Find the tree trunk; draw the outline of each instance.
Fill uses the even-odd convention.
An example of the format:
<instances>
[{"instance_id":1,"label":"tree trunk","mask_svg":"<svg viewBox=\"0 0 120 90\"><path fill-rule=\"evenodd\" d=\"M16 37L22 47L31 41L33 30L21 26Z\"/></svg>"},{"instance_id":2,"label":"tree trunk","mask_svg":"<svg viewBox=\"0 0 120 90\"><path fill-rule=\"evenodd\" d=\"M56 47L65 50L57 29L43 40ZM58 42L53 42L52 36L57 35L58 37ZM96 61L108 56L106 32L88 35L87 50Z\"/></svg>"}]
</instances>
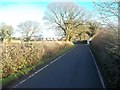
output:
<instances>
[{"instance_id":1,"label":"tree trunk","mask_svg":"<svg viewBox=\"0 0 120 90\"><path fill-rule=\"evenodd\" d=\"M71 41L72 37L70 35L68 40Z\"/></svg>"},{"instance_id":2,"label":"tree trunk","mask_svg":"<svg viewBox=\"0 0 120 90\"><path fill-rule=\"evenodd\" d=\"M3 37L1 37L1 42L3 43L5 38Z\"/></svg>"},{"instance_id":3,"label":"tree trunk","mask_svg":"<svg viewBox=\"0 0 120 90\"><path fill-rule=\"evenodd\" d=\"M84 41L85 39L85 32L84 34Z\"/></svg>"},{"instance_id":4,"label":"tree trunk","mask_svg":"<svg viewBox=\"0 0 120 90\"><path fill-rule=\"evenodd\" d=\"M81 39L81 34L80 36L80 41Z\"/></svg>"},{"instance_id":5,"label":"tree trunk","mask_svg":"<svg viewBox=\"0 0 120 90\"><path fill-rule=\"evenodd\" d=\"M68 35L66 35L66 41L71 41L71 39L72 37Z\"/></svg>"}]
</instances>

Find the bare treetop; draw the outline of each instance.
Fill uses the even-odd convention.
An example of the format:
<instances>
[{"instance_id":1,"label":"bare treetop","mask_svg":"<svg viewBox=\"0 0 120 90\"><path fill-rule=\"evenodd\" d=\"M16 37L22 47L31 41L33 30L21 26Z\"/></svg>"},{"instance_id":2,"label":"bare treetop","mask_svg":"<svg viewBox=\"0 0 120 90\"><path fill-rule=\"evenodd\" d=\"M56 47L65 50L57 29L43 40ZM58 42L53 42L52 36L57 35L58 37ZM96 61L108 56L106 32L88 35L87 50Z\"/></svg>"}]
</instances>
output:
<instances>
[{"instance_id":1,"label":"bare treetop","mask_svg":"<svg viewBox=\"0 0 120 90\"><path fill-rule=\"evenodd\" d=\"M77 4L76 4L72 2L53 2L48 5L48 9L44 17L44 19L48 20L50 22L55 24L60 28L63 30L65 35L68 35L69 30L73 28L75 29L76 28L80 25L86 22L87 19L88 21L89 17L89 16L86 11Z\"/></svg>"},{"instance_id":2,"label":"bare treetop","mask_svg":"<svg viewBox=\"0 0 120 90\"><path fill-rule=\"evenodd\" d=\"M33 35L37 33L39 30L40 32L40 24L38 22L34 21L27 21L20 23L18 26L19 31L23 36L24 39L28 39L26 40L29 41Z\"/></svg>"},{"instance_id":3,"label":"bare treetop","mask_svg":"<svg viewBox=\"0 0 120 90\"><path fill-rule=\"evenodd\" d=\"M119 12L118 14L119 8L118 4L119 5L118 1L117 3L116 0L113 1L115 2L97 2L99 3L95 2L95 6L98 11L100 15L100 17L103 21L105 25L106 24L110 26L112 29L111 23L114 23L118 25L118 17L120 17Z\"/></svg>"}]
</instances>

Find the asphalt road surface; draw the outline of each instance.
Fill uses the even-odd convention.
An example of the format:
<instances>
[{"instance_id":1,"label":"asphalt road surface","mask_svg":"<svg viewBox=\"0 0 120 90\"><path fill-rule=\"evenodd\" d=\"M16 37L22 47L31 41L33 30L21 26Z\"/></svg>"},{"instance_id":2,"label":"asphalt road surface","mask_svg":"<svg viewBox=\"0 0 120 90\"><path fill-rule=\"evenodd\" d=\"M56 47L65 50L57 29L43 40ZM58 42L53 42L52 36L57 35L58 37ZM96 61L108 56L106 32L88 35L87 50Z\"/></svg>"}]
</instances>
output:
<instances>
[{"instance_id":1,"label":"asphalt road surface","mask_svg":"<svg viewBox=\"0 0 120 90\"><path fill-rule=\"evenodd\" d=\"M74 48L65 54L58 58L54 61L50 63L41 69L30 76L26 79L23 80L15 85L14 88L103 88L104 86L101 79L95 64L94 59L89 49L88 45L76 45Z\"/></svg>"}]
</instances>

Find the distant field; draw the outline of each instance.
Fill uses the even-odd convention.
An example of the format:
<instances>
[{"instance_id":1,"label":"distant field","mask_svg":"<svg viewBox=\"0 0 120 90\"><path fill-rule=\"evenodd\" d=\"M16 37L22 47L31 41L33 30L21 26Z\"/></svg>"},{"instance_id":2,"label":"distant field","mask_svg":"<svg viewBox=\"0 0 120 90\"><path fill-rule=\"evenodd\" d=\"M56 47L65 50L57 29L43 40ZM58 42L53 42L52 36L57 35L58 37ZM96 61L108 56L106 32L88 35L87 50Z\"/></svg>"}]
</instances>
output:
<instances>
[{"instance_id":1,"label":"distant field","mask_svg":"<svg viewBox=\"0 0 120 90\"><path fill-rule=\"evenodd\" d=\"M35 43L48 42L64 42L64 40L62 41L54 40L52 41L48 40L36 41L31 41L25 42L22 40L11 40L11 43ZM5 39L4 43L8 43L7 39L6 41Z\"/></svg>"},{"instance_id":2,"label":"distant field","mask_svg":"<svg viewBox=\"0 0 120 90\"><path fill-rule=\"evenodd\" d=\"M35 43L44 42L42 41L32 41L26 42L19 40L11 40L11 43ZM5 43L7 43L6 39L4 42ZM46 42L50 42L48 41L43 41Z\"/></svg>"},{"instance_id":3,"label":"distant field","mask_svg":"<svg viewBox=\"0 0 120 90\"><path fill-rule=\"evenodd\" d=\"M19 40L13 40L10 42L15 43L21 43L21 41Z\"/></svg>"}]
</instances>

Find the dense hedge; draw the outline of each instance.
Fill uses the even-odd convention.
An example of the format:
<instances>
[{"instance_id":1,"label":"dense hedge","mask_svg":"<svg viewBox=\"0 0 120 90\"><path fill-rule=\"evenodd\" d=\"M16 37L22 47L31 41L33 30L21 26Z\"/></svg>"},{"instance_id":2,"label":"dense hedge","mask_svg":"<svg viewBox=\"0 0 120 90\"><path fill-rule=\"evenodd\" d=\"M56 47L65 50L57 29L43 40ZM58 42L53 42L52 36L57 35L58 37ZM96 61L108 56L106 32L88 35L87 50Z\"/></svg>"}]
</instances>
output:
<instances>
[{"instance_id":1,"label":"dense hedge","mask_svg":"<svg viewBox=\"0 0 120 90\"><path fill-rule=\"evenodd\" d=\"M92 40L91 44L90 44L93 51L94 51L99 63L100 63L100 65L102 68L102 70L104 74L107 79L108 83L108 87L120 87L120 48L119 44L117 35L115 31L105 30L107 31L103 30L101 32L100 30Z\"/></svg>"},{"instance_id":2,"label":"dense hedge","mask_svg":"<svg viewBox=\"0 0 120 90\"><path fill-rule=\"evenodd\" d=\"M27 73L27 72L22 69L28 68L37 64L39 64L43 62L45 60L46 60L55 55L62 50L68 47L72 46L72 43L68 42L52 41L45 41L43 42L37 42L21 43L3 43L2 46L2 51L0 61L2 61L2 71L1 69L2 76L1 74L0 78L5 78L14 73L19 72L24 74Z\"/></svg>"}]
</instances>

